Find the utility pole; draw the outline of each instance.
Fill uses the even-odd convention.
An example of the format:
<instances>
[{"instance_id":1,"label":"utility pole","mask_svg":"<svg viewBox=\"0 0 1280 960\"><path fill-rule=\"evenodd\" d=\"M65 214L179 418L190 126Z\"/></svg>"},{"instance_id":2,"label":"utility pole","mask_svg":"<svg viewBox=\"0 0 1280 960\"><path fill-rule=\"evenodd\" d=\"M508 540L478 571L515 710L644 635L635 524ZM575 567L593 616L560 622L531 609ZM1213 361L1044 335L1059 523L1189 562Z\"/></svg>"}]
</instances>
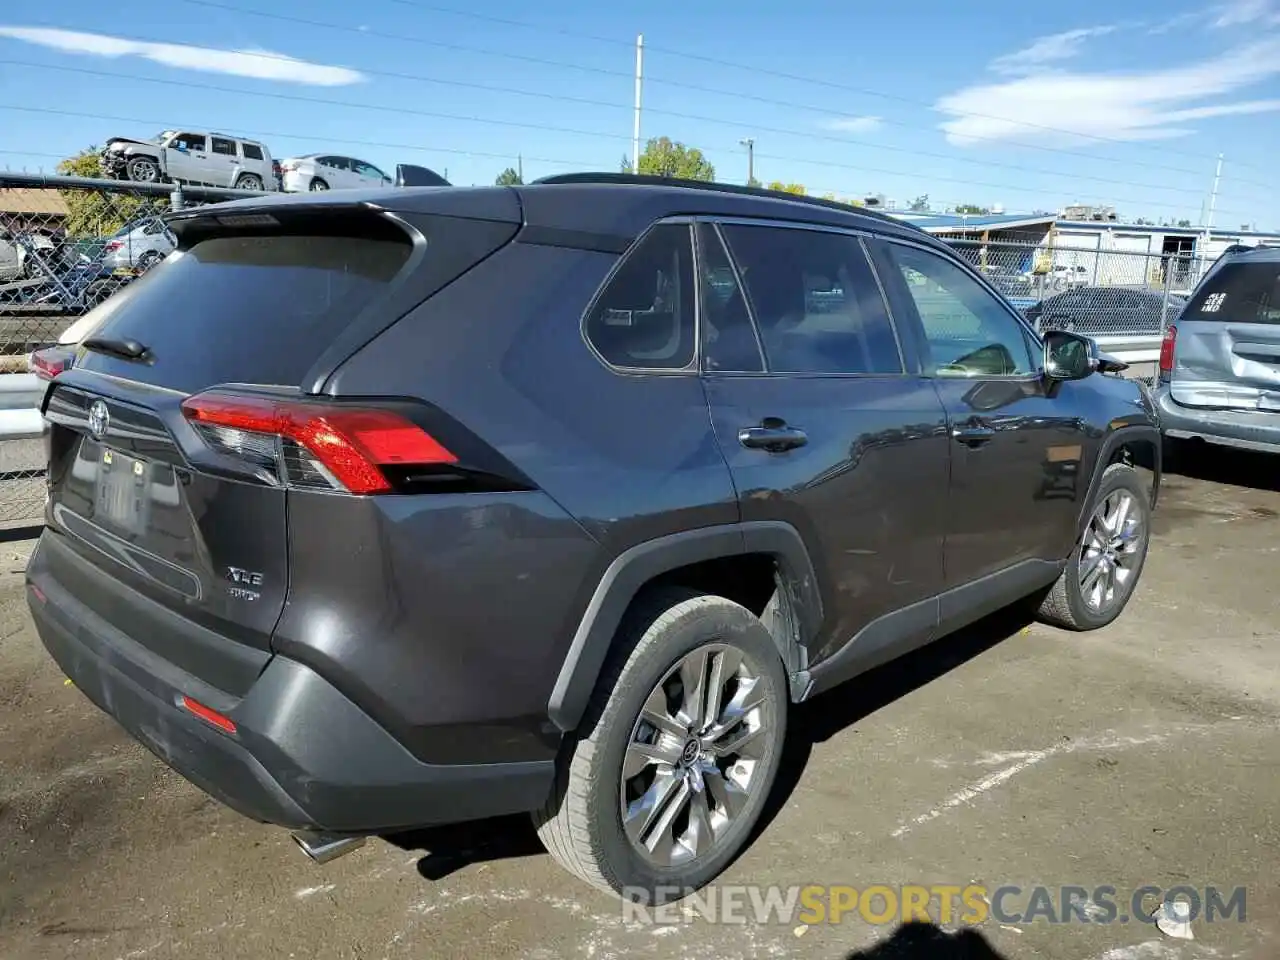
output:
<instances>
[{"instance_id":1,"label":"utility pole","mask_svg":"<svg viewBox=\"0 0 1280 960\"><path fill-rule=\"evenodd\" d=\"M519 183L524 184L522 161L522 154L518 154L517 161L517 172Z\"/></svg>"},{"instance_id":2,"label":"utility pole","mask_svg":"<svg viewBox=\"0 0 1280 960\"><path fill-rule=\"evenodd\" d=\"M634 116L632 146L632 174L639 174L639 168L642 95L643 57L643 35L638 33L636 44L635 86L634 99Z\"/></svg>"},{"instance_id":3,"label":"utility pole","mask_svg":"<svg viewBox=\"0 0 1280 960\"><path fill-rule=\"evenodd\" d=\"M1204 219L1199 255L1199 267L1197 281L1204 275L1205 265L1216 206L1224 155L1220 153L1217 158L1209 202L1207 215Z\"/></svg>"},{"instance_id":4,"label":"utility pole","mask_svg":"<svg viewBox=\"0 0 1280 960\"><path fill-rule=\"evenodd\" d=\"M754 138L743 138L739 143L747 148L748 156L748 170L747 185L750 186L754 183Z\"/></svg>"}]
</instances>

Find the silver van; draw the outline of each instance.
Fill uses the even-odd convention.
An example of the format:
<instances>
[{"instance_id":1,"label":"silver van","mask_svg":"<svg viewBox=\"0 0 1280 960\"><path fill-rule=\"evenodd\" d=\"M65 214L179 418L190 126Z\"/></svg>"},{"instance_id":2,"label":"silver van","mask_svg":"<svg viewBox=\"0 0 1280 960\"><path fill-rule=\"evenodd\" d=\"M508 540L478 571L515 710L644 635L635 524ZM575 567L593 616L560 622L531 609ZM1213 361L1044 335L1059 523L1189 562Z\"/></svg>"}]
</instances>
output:
<instances>
[{"instance_id":1,"label":"silver van","mask_svg":"<svg viewBox=\"0 0 1280 960\"><path fill-rule=\"evenodd\" d=\"M1168 327L1161 348L1158 378L1154 394L1167 444L1196 438L1217 444L1280 453L1280 248L1258 248L1226 254L1206 275L1175 322Z\"/></svg>"}]
</instances>

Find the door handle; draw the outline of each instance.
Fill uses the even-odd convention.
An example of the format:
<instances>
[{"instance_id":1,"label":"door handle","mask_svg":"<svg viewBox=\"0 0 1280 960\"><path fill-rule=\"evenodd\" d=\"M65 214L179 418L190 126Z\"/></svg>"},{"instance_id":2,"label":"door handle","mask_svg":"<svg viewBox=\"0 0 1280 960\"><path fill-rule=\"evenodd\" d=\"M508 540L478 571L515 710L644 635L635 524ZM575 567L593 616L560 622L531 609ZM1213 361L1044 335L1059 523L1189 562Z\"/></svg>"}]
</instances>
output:
<instances>
[{"instance_id":1,"label":"door handle","mask_svg":"<svg viewBox=\"0 0 1280 960\"><path fill-rule=\"evenodd\" d=\"M979 425L970 425L963 427L952 427L951 435L956 441L972 448L979 447L987 443L995 436L996 432L992 427Z\"/></svg>"},{"instance_id":2,"label":"door handle","mask_svg":"<svg viewBox=\"0 0 1280 960\"><path fill-rule=\"evenodd\" d=\"M740 429L738 435L739 442L744 447L750 449L761 449L771 452L785 452L807 444L807 434L801 429L783 424L777 425L771 424Z\"/></svg>"}]
</instances>

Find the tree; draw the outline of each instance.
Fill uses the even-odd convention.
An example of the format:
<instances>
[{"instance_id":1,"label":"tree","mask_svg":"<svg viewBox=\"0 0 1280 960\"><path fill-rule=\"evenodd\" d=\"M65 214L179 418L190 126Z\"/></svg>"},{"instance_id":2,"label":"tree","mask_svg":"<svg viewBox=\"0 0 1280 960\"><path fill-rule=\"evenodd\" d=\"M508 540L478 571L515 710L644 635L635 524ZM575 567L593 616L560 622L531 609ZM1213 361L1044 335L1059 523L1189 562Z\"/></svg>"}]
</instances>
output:
<instances>
[{"instance_id":1,"label":"tree","mask_svg":"<svg viewBox=\"0 0 1280 960\"><path fill-rule=\"evenodd\" d=\"M917 197L910 204L908 209L912 212L926 212L930 210L929 201L929 195L925 194Z\"/></svg>"},{"instance_id":2,"label":"tree","mask_svg":"<svg viewBox=\"0 0 1280 960\"><path fill-rule=\"evenodd\" d=\"M68 236L74 238L87 238L111 236L129 222L146 213L163 213L169 204L165 198L121 191L106 192L98 190L64 190L59 192L69 211L64 224ZM57 165L57 172L62 175L96 178L103 178L99 148L91 146L78 154L62 161Z\"/></svg>"},{"instance_id":3,"label":"tree","mask_svg":"<svg viewBox=\"0 0 1280 960\"><path fill-rule=\"evenodd\" d=\"M624 174L629 174L633 173L633 169L631 159L625 154L621 157L620 168L620 172Z\"/></svg>"},{"instance_id":4,"label":"tree","mask_svg":"<svg viewBox=\"0 0 1280 960\"><path fill-rule=\"evenodd\" d=\"M985 215L990 213L990 209L974 204L961 204L956 206L955 213L963 215Z\"/></svg>"},{"instance_id":5,"label":"tree","mask_svg":"<svg viewBox=\"0 0 1280 960\"><path fill-rule=\"evenodd\" d=\"M762 187L762 182L756 177L753 176L748 179L747 186L749 187L758 189Z\"/></svg>"},{"instance_id":6,"label":"tree","mask_svg":"<svg viewBox=\"0 0 1280 960\"><path fill-rule=\"evenodd\" d=\"M1181 219L1176 222L1176 226L1182 228L1188 228L1192 226L1191 221L1187 219Z\"/></svg>"},{"instance_id":7,"label":"tree","mask_svg":"<svg viewBox=\"0 0 1280 960\"><path fill-rule=\"evenodd\" d=\"M1134 222L1137 225L1154 225L1153 221L1142 217L1137 217Z\"/></svg>"},{"instance_id":8,"label":"tree","mask_svg":"<svg viewBox=\"0 0 1280 960\"><path fill-rule=\"evenodd\" d=\"M507 186L522 185L523 181L516 169L509 166L501 172L495 180L495 185L502 186Z\"/></svg>"},{"instance_id":9,"label":"tree","mask_svg":"<svg viewBox=\"0 0 1280 960\"><path fill-rule=\"evenodd\" d=\"M769 190L788 193L796 195L805 195L806 191L803 185L793 183L789 184L785 184L781 181L774 180L767 185Z\"/></svg>"},{"instance_id":10,"label":"tree","mask_svg":"<svg viewBox=\"0 0 1280 960\"><path fill-rule=\"evenodd\" d=\"M638 173L646 175L701 181L713 181L715 177L715 168L699 150L671 140L667 137L649 138L638 162Z\"/></svg>"}]
</instances>

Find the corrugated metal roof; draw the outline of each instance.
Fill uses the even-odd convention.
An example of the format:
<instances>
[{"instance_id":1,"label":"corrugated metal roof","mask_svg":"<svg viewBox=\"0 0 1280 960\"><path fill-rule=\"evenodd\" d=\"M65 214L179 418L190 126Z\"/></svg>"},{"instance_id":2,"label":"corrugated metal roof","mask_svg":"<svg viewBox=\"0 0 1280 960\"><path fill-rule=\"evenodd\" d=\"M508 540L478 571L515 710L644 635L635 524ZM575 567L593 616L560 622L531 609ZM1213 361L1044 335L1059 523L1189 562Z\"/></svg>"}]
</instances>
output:
<instances>
[{"instance_id":1,"label":"corrugated metal roof","mask_svg":"<svg viewBox=\"0 0 1280 960\"><path fill-rule=\"evenodd\" d=\"M1119 231L1141 233L1162 234L1195 237L1204 234L1204 226L1181 227L1138 224L1108 221L1075 221L1059 220L1056 226L1077 229L1088 229L1100 231ZM1224 239L1234 237L1252 237L1280 239L1280 233L1263 231L1239 231L1219 227L1210 229L1210 239Z\"/></svg>"},{"instance_id":2,"label":"corrugated metal roof","mask_svg":"<svg viewBox=\"0 0 1280 960\"><path fill-rule=\"evenodd\" d=\"M980 232L991 229L1008 229L1051 224L1056 218L1054 214L983 214L979 215L935 214L892 212L892 216L906 221L931 233L956 232Z\"/></svg>"},{"instance_id":3,"label":"corrugated metal roof","mask_svg":"<svg viewBox=\"0 0 1280 960\"><path fill-rule=\"evenodd\" d=\"M0 214L41 214L65 217L69 212L65 202L57 191L53 189L27 188L0 188Z\"/></svg>"}]
</instances>

